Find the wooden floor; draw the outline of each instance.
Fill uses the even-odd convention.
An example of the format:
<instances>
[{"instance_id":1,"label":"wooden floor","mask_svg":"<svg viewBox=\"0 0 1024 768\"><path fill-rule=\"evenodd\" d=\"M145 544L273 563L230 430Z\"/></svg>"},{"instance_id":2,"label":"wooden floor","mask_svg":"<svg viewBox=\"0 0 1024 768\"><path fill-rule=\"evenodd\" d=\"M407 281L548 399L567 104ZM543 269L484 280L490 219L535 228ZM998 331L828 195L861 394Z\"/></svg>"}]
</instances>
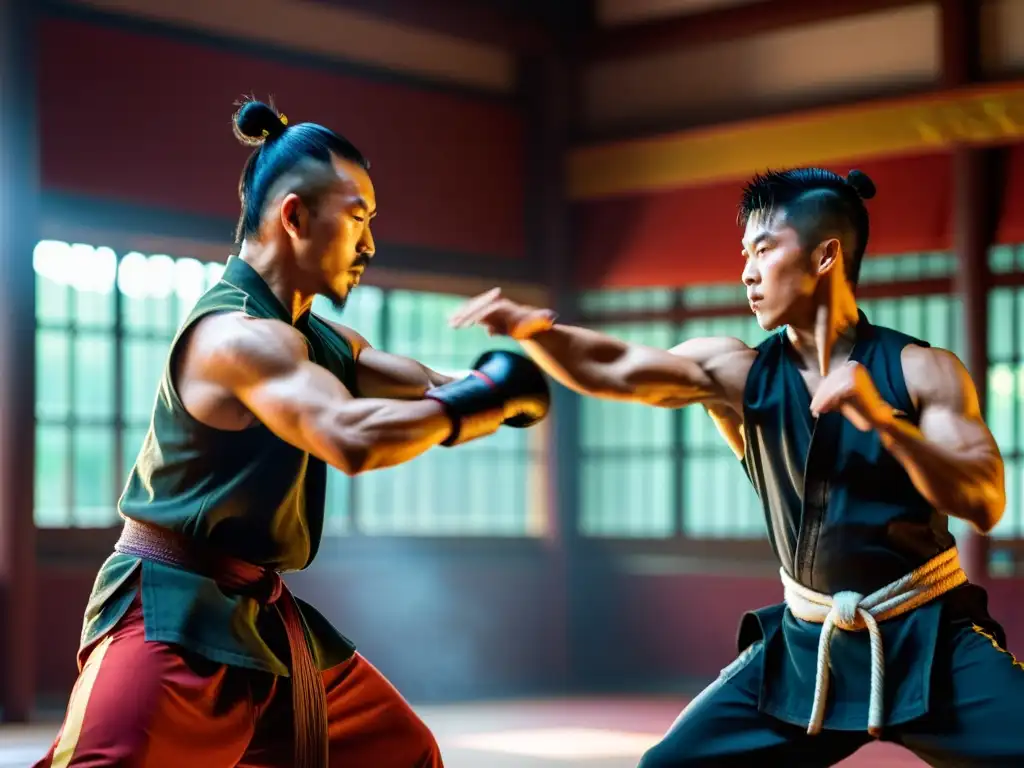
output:
<instances>
[{"instance_id":1,"label":"wooden floor","mask_svg":"<svg viewBox=\"0 0 1024 768\"><path fill-rule=\"evenodd\" d=\"M435 733L442 748L447 768L565 768L570 765L591 768L634 768L642 752L657 740L674 719L683 704L682 700L626 698L510 702L422 707L418 709ZM27 768L46 750L56 728L51 724L26 727L0 726L0 768ZM889 745L872 745L842 764L846 768L906 768L923 765L910 754Z\"/></svg>"}]
</instances>

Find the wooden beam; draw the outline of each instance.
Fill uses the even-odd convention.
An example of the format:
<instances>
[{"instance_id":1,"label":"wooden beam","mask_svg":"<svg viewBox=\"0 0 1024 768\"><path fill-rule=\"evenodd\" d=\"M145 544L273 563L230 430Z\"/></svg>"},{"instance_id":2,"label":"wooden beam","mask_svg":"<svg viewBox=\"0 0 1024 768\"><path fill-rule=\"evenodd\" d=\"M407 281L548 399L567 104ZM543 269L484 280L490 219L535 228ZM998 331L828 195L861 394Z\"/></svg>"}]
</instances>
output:
<instances>
[{"instance_id":1,"label":"wooden beam","mask_svg":"<svg viewBox=\"0 0 1024 768\"><path fill-rule=\"evenodd\" d=\"M740 179L767 167L790 167L948 151L958 146L991 146L1016 142L1024 138L1024 81L954 89L918 97L884 100L799 114L576 148L568 155L570 198L584 200Z\"/></svg>"},{"instance_id":2,"label":"wooden beam","mask_svg":"<svg viewBox=\"0 0 1024 768\"><path fill-rule=\"evenodd\" d=\"M772 0L747 6L735 6L693 15L658 19L624 26L605 28L590 34L583 50L588 61L595 62L638 56L648 56L692 46L725 41L777 30L918 4L922 4L922 0Z\"/></svg>"},{"instance_id":3,"label":"wooden beam","mask_svg":"<svg viewBox=\"0 0 1024 768\"><path fill-rule=\"evenodd\" d=\"M1002 150L961 145L955 148L952 156L954 192L953 196L954 248L958 261L955 289L963 304L965 351L965 364L975 383L983 415L985 411L989 365L988 296L992 278L989 266L988 253L995 242L999 216L1003 206L1005 157ZM947 89L966 86L979 81L981 73L980 3L975 0L941 0L942 82ZM989 578L990 540L969 529L960 539L964 567L971 581L982 584Z\"/></svg>"},{"instance_id":4,"label":"wooden beam","mask_svg":"<svg viewBox=\"0 0 1024 768\"><path fill-rule=\"evenodd\" d=\"M553 45L552 35L540 23L519 18L471 0L433 0L426 2L419 0L319 0L325 3L361 12L407 26L419 28L521 53L535 53L550 49Z\"/></svg>"}]
</instances>

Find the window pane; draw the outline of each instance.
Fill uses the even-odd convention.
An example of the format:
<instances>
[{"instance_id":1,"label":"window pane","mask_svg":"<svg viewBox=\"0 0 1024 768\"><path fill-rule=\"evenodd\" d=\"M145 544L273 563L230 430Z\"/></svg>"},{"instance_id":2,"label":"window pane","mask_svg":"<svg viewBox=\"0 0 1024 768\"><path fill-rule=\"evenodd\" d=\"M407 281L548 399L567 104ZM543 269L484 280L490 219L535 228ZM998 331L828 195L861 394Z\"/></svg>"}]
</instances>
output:
<instances>
[{"instance_id":1,"label":"window pane","mask_svg":"<svg viewBox=\"0 0 1024 768\"><path fill-rule=\"evenodd\" d=\"M318 296L313 302L313 312L330 321L337 322L352 328L374 345L379 345L383 312L383 290L372 286L360 286L351 293L343 309L339 312L327 298Z\"/></svg>"},{"instance_id":2,"label":"window pane","mask_svg":"<svg viewBox=\"0 0 1024 768\"><path fill-rule=\"evenodd\" d=\"M74 393L75 412L77 417L87 419L109 419L113 418L114 394L114 339L108 336L93 334L82 334L76 337L74 345L75 353Z\"/></svg>"},{"instance_id":3,"label":"window pane","mask_svg":"<svg viewBox=\"0 0 1024 768\"><path fill-rule=\"evenodd\" d=\"M153 334L170 339L176 330L181 318L180 302L176 290L179 286L186 297L183 302L189 305L195 302L186 296L194 294L195 285L189 283L189 269L187 265L183 268L177 267L173 259L162 255L147 256L137 253L129 253L122 258L118 267L117 284L122 294L122 321L127 332L137 334Z\"/></svg>"},{"instance_id":4,"label":"window pane","mask_svg":"<svg viewBox=\"0 0 1024 768\"><path fill-rule=\"evenodd\" d=\"M70 350L69 333L62 331L36 330L36 416L41 419L67 419L70 410L69 381Z\"/></svg>"},{"instance_id":5,"label":"window pane","mask_svg":"<svg viewBox=\"0 0 1024 768\"><path fill-rule=\"evenodd\" d=\"M584 459L581 474L581 507L580 528L587 535L635 538L661 538L673 535L676 530L673 473L674 459L670 454L618 457L596 457Z\"/></svg>"},{"instance_id":6,"label":"window pane","mask_svg":"<svg viewBox=\"0 0 1024 768\"><path fill-rule=\"evenodd\" d=\"M67 527L72 522L67 502L67 489L70 481L68 457L69 449L69 430L63 426L36 425L35 442L35 479L34 520L39 527Z\"/></svg>"},{"instance_id":7,"label":"window pane","mask_svg":"<svg viewBox=\"0 0 1024 768\"><path fill-rule=\"evenodd\" d=\"M350 510L349 497L351 490L352 478L337 470L329 467L327 481L324 532L328 534L342 534L348 532L350 528Z\"/></svg>"},{"instance_id":8,"label":"window pane","mask_svg":"<svg viewBox=\"0 0 1024 768\"><path fill-rule=\"evenodd\" d=\"M124 364L123 381L125 404L125 418L132 423L149 423L158 385L163 374L169 343L162 340L134 339L128 338L123 341Z\"/></svg>"},{"instance_id":9,"label":"window pane","mask_svg":"<svg viewBox=\"0 0 1024 768\"><path fill-rule=\"evenodd\" d=\"M40 323L65 325L69 323L71 316L71 287L36 273L36 316Z\"/></svg>"},{"instance_id":10,"label":"window pane","mask_svg":"<svg viewBox=\"0 0 1024 768\"><path fill-rule=\"evenodd\" d=\"M682 421L682 529L687 536L702 538L746 538L767 536L760 503L739 462L723 440L713 422L702 407L688 407L678 414ZM741 316L689 321L683 325L682 338L694 338L716 336L732 336L754 346L767 338L751 315L745 313Z\"/></svg>"},{"instance_id":11,"label":"window pane","mask_svg":"<svg viewBox=\"0 0 1024 768\"><path fill-rule=\"evenodd\" d=\"M743 471L741 463L727 448L717 446L713 449L694 453L687 452L684 464L684 529L688 535L700 538L763 538L766 534L764 516L755 493Z\"/></svg>"},{"instance_id":12,"label":"window pane","mask_svg":"<svg viewBox=\"0 0 1024 768\"><path fill-rule=\"evenodd\" d=\"M361 532L379 534L523 536L539 533L535 520L546 517L541 510L545 498L532 491L543 475L536 471L543 460L543 426L529 430L502 429L496 434L452 450L432 450L405 465L360 476L354 480L355 522ZM516 341L489 337L481 328L457 331L448 326L448 316L466 300L460 296L408 291L375 292L358 288L340 317L365 335L388 333L376 344L387 351L412 358L440 372L459 376L485 351L503 348L520 350ZM327 308L323 314L330 318L334 308Z\"/></svg>"},{"instance_id":13,"label":"window pane","mask_svg":"<svg viewBox=\"0 0 1024 768\"><path fill-rule=\"evenodd\" d=\"M188 258L174 260L174 302L176 311L175 328L182 324L206 289L206 279L207 275L205 266L197 260Z\"/></svg>"},{"instance_id":14,"label":"window pane","mask_svg":"<svg viewBox=\"0 0 1024 768\"><path fill-rule=\"evenodd\" d=\"M76 289L74 297L76 323L80 328L99 329L108 329L113 325L114 315L114 277L116 270L116 256L112 250L104 247L96 248L90 245L74 244L71 248L71 283Z\"/></svg>"},{"instance_id":15,"label":"window pane","mask_svg":"<svg viewBox=\"0 0 1024 768\"><path fill-rule=\"evenodd\" d=\"M73 515L74 524L79 527L105 527L114 524L117 520L115 491L120 485L114 474L115 446L113 428L77 428L74 437L74 466L75 500Z\"/></svg>"},{"instance_id":16,"label":"window pane","mask_svg":"<svg viewBox=\"0 0 1024 768\"><path fill-rule=\"evenodd\" d=\"M582 462L580 481L580 530L590 536L665 537L675 533L675 485L672 479L675 456L673 445L676 414L672 411L645 405L584 398L579 401ZM666 349L678 343L679 335L671 323L656 323L605 325L598 329L628 342Z\"/></svg>"},{"instance_id":17,"label":"window pane","mask_svg":"<svg viewBox=\"0 0 1024 768\"><path fill-rule=\"evenodd\" d=\"M667 309L674 305L676 290L670 288L646 288L640 289L587 291L582 293L579 300L581 311L590 314L603 312L648 311Z\"/></svg>"}]
</instances>

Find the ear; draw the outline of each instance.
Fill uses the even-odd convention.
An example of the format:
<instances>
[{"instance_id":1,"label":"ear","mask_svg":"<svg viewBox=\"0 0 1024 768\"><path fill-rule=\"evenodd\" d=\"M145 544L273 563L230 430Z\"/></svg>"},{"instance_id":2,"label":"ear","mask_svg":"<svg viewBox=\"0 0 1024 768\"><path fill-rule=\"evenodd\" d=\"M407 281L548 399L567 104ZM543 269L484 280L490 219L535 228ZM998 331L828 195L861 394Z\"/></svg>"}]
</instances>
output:
<instances>
[{"instance_id":1,"label":"ear","mask_svg":"<svg viewBox=\"0 0 1024 768\"><path fill-rule=\"evenodd\" d=\"M838 239L832 238L821 242L815 251L816 270L819 277L823 277L829 273L839 264L842 259L842 247Z\"/></svg>"},{"instance_id":2,"label":"ear","mask_svg":"<svg viewBox=\"0 0 1024 768\"><path fill-rule=\"evenodd\" d=\"M280 211L281 225L292 239L300 239L305 237L307 233L309 218L308 208L297 194L291 192L282 199Z\"/></svg>"}]
</instances>

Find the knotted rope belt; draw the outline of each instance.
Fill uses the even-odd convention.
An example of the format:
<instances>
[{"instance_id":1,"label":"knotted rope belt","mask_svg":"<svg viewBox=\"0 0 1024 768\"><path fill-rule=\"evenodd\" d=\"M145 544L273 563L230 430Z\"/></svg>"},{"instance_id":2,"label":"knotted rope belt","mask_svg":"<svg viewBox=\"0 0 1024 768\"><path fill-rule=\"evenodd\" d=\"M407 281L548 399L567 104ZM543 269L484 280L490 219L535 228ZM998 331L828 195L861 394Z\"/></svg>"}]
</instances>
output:
<instances>
[{"instance_id":1,"label":"knotted rope belt","mask_svg":"<svg viewBox=\"0 0 1024 768\"><path fill-rule=\"evenodd\" d=\"M784 570L780 570L785 592L785 601L792 614L798 619L822 625L818 650L815 691L808 733L814 735L822 730L829 685L829 665L831 641L836 629L869 632L871 652L871 682L869 703L868 732L878 738L883 727L884 657L879 623L915 609L966 583L967 577L960 565L958 553L955 547L945 551L909 574L867 596L850 591L840 592L833 596L818 593L794 581Z\"/></svg>"},{"instance_id":2,"label":"knotted rope belt","mask_svg":"<svg viewBox=\"0 0 1024 768\"><path fill-rule=\"evenodd\" d=\"M326 768L328 760L328 745L326 697L323 681L305 636L304 627L299 610L290 592L278 573L273 570L210 551L201 551L197 543L169 530L127 519L115 548L118 552L194 572L214 579L223 590L252 597L262 605L278 605L282 617L291 655L291 669L294 730L294 767L299 768Z\"/></svg>"}]
</instances>

